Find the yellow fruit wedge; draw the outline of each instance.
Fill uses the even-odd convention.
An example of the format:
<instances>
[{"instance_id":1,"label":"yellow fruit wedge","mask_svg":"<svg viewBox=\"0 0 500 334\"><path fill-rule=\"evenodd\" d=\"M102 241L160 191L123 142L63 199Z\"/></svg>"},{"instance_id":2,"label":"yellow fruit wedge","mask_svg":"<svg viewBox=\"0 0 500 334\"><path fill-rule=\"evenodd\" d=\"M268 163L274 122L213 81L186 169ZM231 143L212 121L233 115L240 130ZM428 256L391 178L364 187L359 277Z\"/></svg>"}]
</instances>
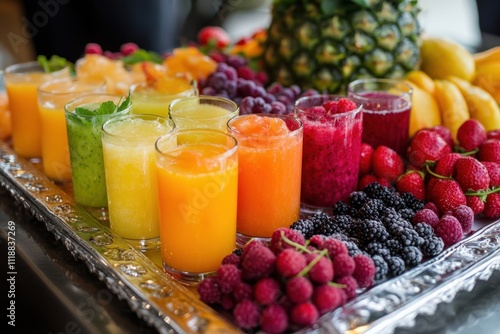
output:
<instances>
[{"instance_id":1,"label":"yellow fruit wedge","mask_svg":"<svg viewBox=\"0 0 500 334\"><path fill-rule=\"evenodd\" d=\"M500 109L494 98L487 91L464 80L456 77L450 77L449 80L453 82L457 86L464 97L468 107L470 117L475 119L483 125L487 131L491 130L500 129Z\"/></svg>"},{"instance_id":2,"label":"yellow fruit wedge","mask_svg":"<svg viewBox=\"0 0 500 334\"><path fill-rule=\"evenodd\" d=\"M408 72L405 79L413 83L420 88L431 94L434 94L435 85L433 79L428 75L424 72L419 70L415 70Z\"/></svg>"},{"instance_id":3,"label":"yellow fruit wedge","mask_svg":"<svg viewBox=\"0 0 500 334\"><path fill-rule=\"evenodd\" d=\"M412 107L410 115L410 119L409 136L412 137L419 129L428 128L441 124L440 110L434 96L414 83L407 80L406 82L413 88L412 101ZM431 79L433 85L435 84Z\"/></svg>"},{"instance_id":4,"label":"yellow fruit wedge","mask_svg":"<svg viewBox=\"0 0 500 334\"><path fill-rule=\"evenodd\" d=\"M472 82L475 85L480 87L490 93L493 97L497 103L500 103L500 62L490 62L477 67L476 74Z\"/></svg>"},{"instance_id":5,"label":"yellow fruit wedge","mask_svg":"<svg viewBox=\"0 0 500 334\"><path fill-rule=\"evenodd\" d=\"M421 61L420 69L429 75L432 79L445 79L450 76L456 76L468 81L472 80L475 73L475 64L473 56L466 48L459 44L445 39L430 37L422 38L421 53L422 63Z\"/></svg>"},{"instance_id":6,"label":"yellow fruit wedge","mask_svg":"<svg viewBox=\"0 0 500 334\"><path fill-rule=\"evenodd\" d=\"M466 101L459 89L454 83L448 80L435 80L435 98L440 110L442 125L446 126L450 131L454 140L457 140L456 136L459 127L470 117Z\"/></svg>"},{"instance_id":7,"label":"yellow fruit wedge","mask_svg":"<svg viewBox=\"0 0 500 334\"><path fill-rule=\"evenodd\" d=\"M489 63L496 62L500 62L500 46L496 46L491 48L484 51L473 54L473 56L475 63L476 67Z\"/></svg>"}]
</instances>

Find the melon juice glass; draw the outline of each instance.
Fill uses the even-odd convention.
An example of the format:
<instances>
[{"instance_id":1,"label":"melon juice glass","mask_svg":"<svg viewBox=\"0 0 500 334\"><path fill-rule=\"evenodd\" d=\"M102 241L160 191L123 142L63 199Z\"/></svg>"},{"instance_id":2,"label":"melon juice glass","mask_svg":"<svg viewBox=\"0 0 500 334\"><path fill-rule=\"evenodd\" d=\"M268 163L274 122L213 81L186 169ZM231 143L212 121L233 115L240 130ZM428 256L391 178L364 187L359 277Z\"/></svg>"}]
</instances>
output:
<instances>
[{"instance_id":1,"label":"melon juice glass","mask_svg":"<svg viewBox=\"0 0 500 334\"><path fill-rule=\"evenodd\" d=\"M157 181L155 157L155 142L159 137L172 131L175 127L171 120L161 116L153 115L133 115L115 117L107 121L102 128L102 142L107 190L109 220L111 229L139 250L144 251L160 248L160 234Z\"/></svg>"},{"instance_id":2,"label":"melon juice glass","mask_svg":"<svg viewBox=\"0 0 500 334\"><path fill-rule=\"evenodd\" d=\"M308 215L317 212L331 213L333 205L340 200L346 201L349 194L357 188L360 158L360 153L363 125L362 121L363 117L360 104L355 104L356 108L347 112L333 114L314 112L314 108L330 101L338 101L342 96L324 94L299 98L295 103L294 110L295 115L303 122L304 130L301 191L301 210L304 215Z\"/></svg>"},{"instance_id":3,"label":"melon juice glass","mask_svg":"<svg viewBox=\"0 0 500 334\"><path fill-rule=\"evenodd\" d=\"M161 251L164 270L182 283L190 285L198 283L203 278L217 270L225 256L233 251L236 245L236 220L238 181L238 165L237 142L235 138L221 131L206 129L192 129L175 131L160 137L156 143L156 155L159 201Z\"/></svg>"},{"instance_id":4,"label":"melon juice glass","mask_svg":"<svg viewBox=\"0 0 500 334\"><path fill-rule=\"evenodd\" d=\"M131 86L130 93L133 105L133 113L138 114L149 114L160 115L166 117L169 115L169 105L173 100L184 97L189 97L198 95L198 92L196 82L183 74L177 74L177 75L165 78L160 82L153 86L145 82L137 83Z\"/></svg>"},{"instance_id":5,"label":"melon juice glass","mask_svg":"<svg viewBox=\"0 0 500 334\"><path fill-rule=\"evenodd\" d=\"M65 105L74 99L83 95L93 93L104 93L106 89L106 85L105 81L101 81L81 80L73 78L66 78L48 81L42 84L38 88L38 104L41 118L42 132L41 140L42 144L42 160L44 173L50 178L57 182L61 182L70 181L72 177L65 114Z\"/></svg>"},{"instance_id":6,"label":"melon juice glass","mask_svg":"<svg viewBox=\"0 0 500 334\"><path fill-rule=\"evenodd\" d=\"M50 73L46 73L37 61L30 62L17 64L7 67L4 72L4 79L12 117L12 141L13 147L16 153L25 158L32 159L38 159L42 157L41 134L41 117L38 109L37 92L37 87L42 83L54 79L67 77L71 76L68 67Z\"/></svg>"},{"instance_id":7,"label":"melon juice glass","mask_svg":"<svg viewBox=\"0 0 500 334\"><path fill-rule=\"evenodd\" d=\"M179 129L205 128L218 130L226 132L228 120L239 114L239 108L237 104L231 100L223 97L201 95L199 96L175 99L170 105L169 109L171 118Z\"/></svg>"},{"instance_id":8,"label":"melon juice glass","mask_svg":"<svg viewBox=\"0 0 500 334\"><path fill-rule=\"evenodd\" d=\"M278 227L288 227L299 218L300 210L301 174L303 135L303 127L301 121L290 115L253 114L234 117L228 123L228 131L238 140L239 172L238 184L237 239L238 245L242 246L254 237L267 241Z\"/></svg>"},{"instance_id":9,"label":"melon juice glass","mask_svg":"<svg viewBox=\"0 0 500 334\"><path fill-rule=\"evenodd\" d=\"M65 105L65 115L72 176L73 193L75 202L85 207L95 216L99 219L106 220L108 204L102 147L101 130L103 123L111 118L130 113L131 107L130 103L124 103L125 98L117 95L103 94L88 94L75 99ZM116 107L107 109L100 107L111 103Z\"/></svg>"},{"instance_id":10,"label":"melon juice glass","mask_svg":"<svg viewBox=\"0 0 500 334\"><path fill-rule=\"evenodd\" d=\"M348 86L348 96L357 102L363 105L363 142L370 144L374 149L381 145L387 146L395 151L401 156L405 156L408 147L410 115L412 103L412 90L411 86L402 80L394 79L373 79L361 79L351 82Z\"/></svg>"}]
</instances>

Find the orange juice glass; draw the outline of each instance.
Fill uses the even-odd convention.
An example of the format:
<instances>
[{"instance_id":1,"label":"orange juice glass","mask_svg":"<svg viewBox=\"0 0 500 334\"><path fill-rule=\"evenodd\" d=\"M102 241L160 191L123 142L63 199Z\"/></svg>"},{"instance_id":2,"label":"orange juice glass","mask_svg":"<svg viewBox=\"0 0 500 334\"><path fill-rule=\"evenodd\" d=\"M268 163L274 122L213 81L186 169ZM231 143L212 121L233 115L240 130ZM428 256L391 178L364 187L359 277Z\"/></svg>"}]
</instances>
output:
<instances>
[{"instance_id":1,"label":"orange juice glass","mask_svg":"<svg viewBox=\"0 0 500 334\"><path fill-rule=\"evenodd\" d=\"M42 83L49 80L57 78L69 77L70 73L67 67L55 72L49 73L45 73L38 62L30 62L12 65L6 68L4 74L4 79L8 96L11 113L12 125L12 141L13 147L17 154L25 158L41 158L42 154L41 145L41 120L38 108L37 99L37 87Z\"/></svg>"},{"instance_id":2,"label":"orange juice glass","mask_svg":"<svg viewBox=\"0 0 500 334\"><path fill-rule=\"evenodd\" d=\"M237 236L239 245L243 245L252 238L268 239L278 227L288 227L299 218L300 208L301 175L303 130L302 122L290 115L253 114L235 117L228 122L229 133L237 139L239 147L239 166L237 224Z\"/></svg>"},{"instance_id":3,"label":"orange juice glass","mask_svg":"<svg viewBox=\"0 0 500 334\"><path fill-rule=\"evenodd\" d=\"M236 223L238 168L237 143L234 137L220 131L203 129L201 130L185 130L175 131L160 137L156 143L156 160L158 181L161 249L164 270L181 282L187 284L195 284L219 267L223 258L234 250L236 243Z\"/></svg>"},{"instance_id":4,"label":"orange juice glass","mask_svg":"<svg viewBox=\"0 0 500 334\"><path fill-rule=\"evenodd\" d=\"M78 97L91 93L102 93L106 91L106 85L105 81L98 81L82 80L70 78L47 81L38 87L38 104L40 112L42 128L42 134L41 138L42 146L42 160L44 172L47 176L55 181L63 182L71 180L72 175L71 171L70 158L64 106L69 102Z\"/></svg>"}]
</instances>

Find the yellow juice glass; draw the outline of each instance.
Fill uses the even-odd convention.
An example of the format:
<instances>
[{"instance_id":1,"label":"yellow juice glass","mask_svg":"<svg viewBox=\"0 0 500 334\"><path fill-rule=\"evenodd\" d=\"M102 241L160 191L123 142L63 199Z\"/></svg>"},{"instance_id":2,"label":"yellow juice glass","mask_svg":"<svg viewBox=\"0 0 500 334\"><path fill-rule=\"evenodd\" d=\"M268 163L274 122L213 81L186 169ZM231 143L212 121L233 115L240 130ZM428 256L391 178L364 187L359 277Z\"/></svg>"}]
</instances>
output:
<instances>
[{"instance_id":1,"label":"yellow juice glass","mask_svg":"<svg viewBox=\"0 0 500 334\"><path fill-rule=\"evenodd\" d=\"M155 157L155 142L161 136L173 131L175 125L171 120L161 116L151 115L127 115L113 118L105 122L102 128L102 138L104 162L108 200L108 212L111 229L141 251L145 251L160 248L160 234L157 181Z\"/></svg>"},{"instance_id":2,"label":"yellow juice glass","mask_svg":"<svg viewBox=\"0 0 500 334\"><path fill-rule=\"evenodd\" d=\"M196 129L175 131L161 137L156 144L156 158L158 179L161 251L164 270L184 284L195 284L218 268L223 258L234 250L236 241L236 221L238 169L237 143L234 137L217 130Z\"/></svg>"},{"instance_id":3,"label":"yellow juice glass","mask_svg":"<svg viewBox=\"0 0 500 334\"><path fill-rule=\"evenodd\" d=\"M25 158L41 158L42 154L41 143L41 119L38 108L37 95L37 87L42 83L57 78L69 77L70 73L67 67L55 72L49 73L45 73L43 69L38 62L33 61L9 66L4 70L4 79L11 112L12 126L12 141L13 147L17 154Z\"/></svg>"},{"instance_id":4,"label":"yellow juice glass","mask_svg":"<svg viewBox=\"0 0 500 334\"><path fill-rule=\"evenodd\" d=\"M289 227L294 221L299 220L301 183L303 132L302 122L290 115L253 114L235 117L228 122L229 133L238 140L239 163L237 237L238 245L243 245L253 238L269 239L278 227Z\"/></svg>"},{"instance_id":5,"label":"yellow juice glass","mask_svg":"<svg viewBox=\"0 0 500 334\"><path fill-rule=\"evenodd\" d=\"M239 107L235 102L223 97L202 95L200 96L183 98L175 100L171 103L169 109L171 118L179 129L185 129L204 128L218 130L227 132L227 121L239 114Z\"/></svg>"},{"instance_id":6,"label":"yellow juice glass","mask_svg":"<svg viewBox=\"0 0 500 334\"><path fill-rule=\"evenodd\" d=\"M195 81L184 75L178 73L178 75L164 78L159 84L153 86L143 82L132 85L130 89L130 93L133 106L133 113L138 114L149 114L160 115L165 117L169 117L169 106L172 101L179 98L197 96L198 94L197 86Z\"/></svg>"},{"instance_id":7,"label":"yellow juice glass","mask_svg":"<svg viewBox=\"0 0 500 334\"><path fill-rule=\"evenodd\" d=\"M72 175L71 171L70 158L64 106L69 102L78 97L92 93L104 93L106 90L106 83L102 81L81 80L69 78L48 81L42 84L38 88L38 105L41 117L42 133L41 139L42 147L42 160L44 172L51 179L62 182L71 180Z\"/></svg>"}]
</instances>

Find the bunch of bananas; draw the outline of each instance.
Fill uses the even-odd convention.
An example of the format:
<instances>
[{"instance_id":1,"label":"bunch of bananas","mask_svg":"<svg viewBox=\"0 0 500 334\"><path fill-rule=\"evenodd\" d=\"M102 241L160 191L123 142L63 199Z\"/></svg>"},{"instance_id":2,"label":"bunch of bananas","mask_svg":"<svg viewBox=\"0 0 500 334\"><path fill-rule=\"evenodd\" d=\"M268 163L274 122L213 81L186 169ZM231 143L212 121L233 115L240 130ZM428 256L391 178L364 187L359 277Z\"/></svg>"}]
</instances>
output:
<instances>
[{"instance_id":1,"label":"bunch of bananas","mask_svg":"<svg viewBox=\"0 0 500 334\"><path fill-rule=\"evenodd\" d=\"M442 39L430 37L425 37L422 42L421 51L422 59L420 70L408 73L406 79L414 89L413 105L410 123L410 136L422 128L443 125L449 128L455 140L460 124L472 117L482 123L486 130L500 129L500 61L500 47L496 47L482 53L472 54L459 44Z\"/></svg>"}]
</instances>

